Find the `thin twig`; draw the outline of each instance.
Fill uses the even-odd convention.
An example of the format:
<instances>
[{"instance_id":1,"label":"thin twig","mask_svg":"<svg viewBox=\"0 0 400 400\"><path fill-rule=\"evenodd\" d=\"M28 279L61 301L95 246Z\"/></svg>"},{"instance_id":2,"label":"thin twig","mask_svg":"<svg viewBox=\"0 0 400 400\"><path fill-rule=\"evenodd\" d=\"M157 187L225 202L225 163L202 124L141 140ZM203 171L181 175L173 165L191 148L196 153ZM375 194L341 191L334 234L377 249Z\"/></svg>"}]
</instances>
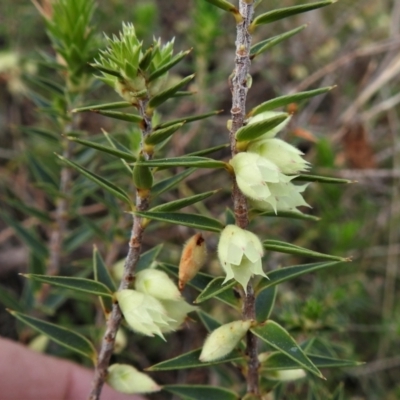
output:
<instances>
[{"instance_id":1,"label":"thin twig","mask_svg":"<svg viewBox=\"0 0 400 400\"><path fill-rule=\"evenodd\" d=\"M243 126L246 110L246 101L248 88L247 83L250 65L250 58L251 36L248 30L254 10L253 2L246 2L239 0L239 10L244 20L237 25L235 68L231 77L230 82L232 93L232 107L231 111L232 121L232 125L230 133L230 139L232 158L237 152L235 133ZM249 331L247 334L247 344L246 353L248 357L247 388L247 393L259 394L258 377L258 370L259 364L257 352L257 338ZM233 187L232 196L236 223L240 228L245 229L248 224L248 213L247 202L245 197L238 187L235 177L233 177ZM243 308L242 317L244 320L255 319L255 299L253 287L249 284L247 290L247 295L243 294Z\"/></svg>"},{"instance_id":2,"label":"thin twig","mask_svg":"<svg viewBox=\"0 0 400 400\"><path fill-rule=\"evenodd\" d=\"M88 400L99 400L101 391L107 376L107 371L114 348L115 338L121 323L122 318L122 314L117 302L112 305L112 310L108 319L106 330L104 335L99 353L91 390ZM134 215L133 222L129 244L129 250L125 262L123 275L118 290L120 291L128 288L133 279L135 269L140 257L141 248L144 229L142 222L142 218ZM143 118L142 141L142 152L145 159L150 159L151 155L146 153L143 148L143 140L152 131L151 118L146 111L148 100L141 100L139 107L139 112ZM149 194L136 189L136 211L147 211L149 204Z\"/></svg>"}]
</instances>

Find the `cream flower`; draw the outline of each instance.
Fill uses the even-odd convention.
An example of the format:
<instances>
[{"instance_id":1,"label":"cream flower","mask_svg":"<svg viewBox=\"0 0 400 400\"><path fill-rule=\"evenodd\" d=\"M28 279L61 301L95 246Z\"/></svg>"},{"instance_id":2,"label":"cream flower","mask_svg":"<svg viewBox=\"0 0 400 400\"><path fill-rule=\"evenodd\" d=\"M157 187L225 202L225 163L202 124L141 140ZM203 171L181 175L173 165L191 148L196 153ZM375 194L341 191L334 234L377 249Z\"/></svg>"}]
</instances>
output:
<instances>
[{"instance_id":1,"label":"cream flower","mask_svg":"<svg viewBox=\"0 0 400 400\"><path fill-rule=\"evenodd\" d=\"M300 150L280 139L273 138L269 139L258 140L250 144L247 149L248 152L255 153L272 162L279 168L282 173L287 174L296 174L300 172L309 170L310 164L301 157L303 154Z\"/></svg>"},{"instance_id":2,"label":"cream flower","mask_svg":"<svg viewBox=\"0 0 400 400\"><path fill-rule=\"evenodd\" d=\"M261 259L263 255L263 247L258 237L252 233L242 229L234 225L227 225L221 233L218 248L218 255L222 266L226 273L226 277L224 283L229 280L234 279L240 283L246 292L248 282L253 274L266 276L262 269Z\"/></svg>"},{"instance_id":3,"label":"cream flower","mask_svg":"<svg viewBox=\"0 0 400 400\"><path fill-rule=\"evenodd\" d=\"M181 296L180 292L175 284L164 271L149 268L141 271L136 274L135 289L138 291L152 296L159 300L164 299L175 300L179 300Z\"/></svg>"},{"instance_id":4,"label":"cream flower","mask_svg":"<svg viewBox=\"0 0 400 400\"><path fill-rule=\"evenodd\" d=\"M295 211L299 212L296 207L303 206L311 207L304 199L302 195L301 195L309 184L309 183L302 185L295 185L290 182L283 184L270 184L271 196L262 201L256 200L251 200L252 207L258 210L267 211L273 210L277 214L281 211Z\"/></svg>"},{"instance_id":5,"label":"cream flower","mask_svg":"<svg viewBox=\"0 0 400 400\"><path fill-rule=\"evenodd\" d=\"M116 292L115 294L122 312L127 323L133 330L148 336L153 336L156 334L165 340L161 329L169 328L169 324L176 321L168 316L167 312L159 300L149 295L133 290L127 289Z\"/></svg>"},{"instance_id":6,"label":"cream flower","mask_svg":"<svg viewBox=\"0 0 400 400\"><path fill-rule=\"evenodd\" d=\"M272 162L263 158L259 154L242 152L235 155L230 161L235 173L237 183L241 191L249 198L257 200L265 200L272 195L270 188L270 183L287 183L294 177L289 177L281 173L278 167Z\"/></svg>"},{"instance_id":7,"label":"cream flower","mask_svg":"<svg viewBox=\"0 0 400 400\"><path fill-rule=\"evenodd\" d=\"M282 112L280 112L266 111L248 119L246 122L247 125L263 121L270 118L282 115L287 115L286 113ZM285 120L271 130L265 132L259 139L259 140L276 137L274 136L278 135L276 134L286 127L292 116L288 116Z\"/></svg>"},{"instance_id":8,"label":"cream flower","mask_svg":"<svg viewBox=\"0 0 400 400\"><path fill-rule=\"evenodd\" d=\"M164 333L166 333L177 330L185 321L187 317L187 314L196 310L197 310L197 307L191 305L182 299L178 300L160 300L163 306L167 312L168 316L174 320L169 323L167 327L162 327L161 330Z\"/></svg>"}]
</instances>

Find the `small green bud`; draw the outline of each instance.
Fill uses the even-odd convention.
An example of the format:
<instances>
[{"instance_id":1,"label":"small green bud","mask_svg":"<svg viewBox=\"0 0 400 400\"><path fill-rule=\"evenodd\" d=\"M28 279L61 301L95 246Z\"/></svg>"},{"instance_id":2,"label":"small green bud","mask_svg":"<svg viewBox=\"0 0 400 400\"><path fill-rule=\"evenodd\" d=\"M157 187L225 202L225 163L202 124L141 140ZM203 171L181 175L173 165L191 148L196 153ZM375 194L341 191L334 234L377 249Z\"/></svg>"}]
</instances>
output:
<instances>
[{"instance_id":1,"label":"small green bud","mask_svg":"<svg viewBox=\"0 0 400 400\"><path fill-rule=\"evenodd\" d=\"M158 299L179 300L181 296L180 292L175 284L169 277L166 273L160 270L147 268L141 271L136 274L135 289L140 292L150 295Z\"/></svg>"},{"instance_id":2,"label":"small green bud","mask_svg":"<svg viewBox=\"0 0 400 400\"><path fill-rule=\"evenodd\" d=\"M229 354L236 346L251 326L251 320L242 321L240 320L225 324L213 331L206 340L201 353L199 360L203 362L208 362L218 360Z\"/></svg>"}]
</instances>

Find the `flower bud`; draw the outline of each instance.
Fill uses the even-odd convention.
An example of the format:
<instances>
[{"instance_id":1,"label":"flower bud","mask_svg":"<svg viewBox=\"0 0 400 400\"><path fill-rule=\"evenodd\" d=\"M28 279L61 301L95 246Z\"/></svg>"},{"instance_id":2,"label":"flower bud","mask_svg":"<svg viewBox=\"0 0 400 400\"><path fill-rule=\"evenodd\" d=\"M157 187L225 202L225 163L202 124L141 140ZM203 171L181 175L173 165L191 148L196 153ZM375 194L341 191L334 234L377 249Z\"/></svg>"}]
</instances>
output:
<instances>
[{"instance_id":1,"label":"flower bud","mask_svg":"<svg viewBox=\"0 0 400 400\"><path fill-rule=\"evenodd\" d=\"M234 225L227 225L221 233L218 248L218 256L222 266L226 273L226 277L224 283L233 278L241 284L246 292L248 282L253 274L260 275L266 277L265 273L263 272L261 260L264 250L261 242L257 236L250 232L242 229Z\"/></svg>"},{"instance_id":2,"label":"flower bud","mask_svg":"<svg viewBox=\"0 0 400 400\"><path fill-rule=\"evenodd\" d=\"M306 372L302 369L292 369L290 370L283 370L273 371L267 372L266 376L268 379L280 381L292 381L300 379L305 377L306 376Z\"/></svg>"},{"instance_id":3,"label":"flower bud","mask_svg":"<svg viewBox=\"0 0 400 400\"><path fill-rule=\"evenodd\" d=\"M119 328L119 329L117 332L115 339L113 353L116 354L120 354L125 348L127 344L128 340L126 334L122 328Z\"/></svg>"},{"instance_id":4,"label":"flower bud","mask_svg":"<svg viewBox=\"0 0 400 400\"><path fill-rule=\"evenodd\" d=\"M212 332L207 338L203 347L199 360L203 362L208 362L218 360L229 354L236 346L251 326L251 320L247 320L245 321L236 321L223 325Z\"/></svg>"},{"instance_id":5,"label":"flower bud","mask_svg":"<svg viewBox=\"0 0 400 400\"><path fill-rule=\"evenodd\" d=\"M204 264L206 260L207 256L207 250L205 241L202 234L198 233L190 238L186 243L183 249L179 266L179 289L182 291L186 283L192 279L196 275L199 270Z\"/></svg>"},{"instance_id":6,"label":"flower bud","mask_svg":"<svg viewBox=\"0 0 400 400\"><path fill-rule=\"evenodd\" d=\"M168 316L166 311L159 300L149 295L134 290L124 289L126 290L117 291L115 294L122 312L128 325L134 330L147 336L153 336L156 334L165 340L165 339L160 329L168 327L170 323L175 321Z\"/></svg>"},{"instance_id":7,"label":"flower bud","mask_svg":"<svg viewBox=\"0 0 400 400\"><path fill-rule=\"evenodd\" d=\"M165 272L155 269L149 268L141 271L136 274L135 289L140 292L154 297L160 300L160 299L179 300L181 296L180 292L175 284L169 277Z\"/></svg>"},{"instance_id":8,"label":"flower bud","mask_svg":"<svg viewBox=\"0 0 400 400\"><path fill-rule=\"evenodd\" d=\"M146 166L135 164L133 171L133 181L135 185L138 189L149 189L152 187L153 183L153 176L150 168ZM144 160L142 156L140 156L139 160L142 161Z\"/></svg>"},{"instance_id":9,"label":"flower bud","mask_svg":"<svg viewBox=\"0 0 400 400\"><path fill-rule=\"evenodd\" d=\"M248 145L247 151L250 152L255 153L272 162L279 168L282 173L287 174L296 174L301 171L308 171L311 165L300 156L304 154L300 150L280 139L273 138L271 139L258 140Z\"/></svg>"},{"instance_id":10,"label":"flower bud","mask_svg":"<svg viewBox=\"0 0 400 400\"><path fill-rule=\"evenodd\" d=\"M130 365L124 364L113 364L108 369L107 382L111 387L117 391L128 394L141 393L149 393L161 390L161 387L152 379L147 375L139 371Z\"/></svg>"},{"instance_id":11,"label":"flower bud","mask_svg":"<svg viewBox=\"0 0 400 400\"><path fill-rule=\"evenodd\" d=\"M235 155L230 161L235 173L237 184L244 195L252 199L259 200L265 200L272 195L271 194L270 183L287 183L294 177L289 177L281 173L278 167L272 162L254 153L249 153L243 152Z\"/></svg>"}]
</instances>

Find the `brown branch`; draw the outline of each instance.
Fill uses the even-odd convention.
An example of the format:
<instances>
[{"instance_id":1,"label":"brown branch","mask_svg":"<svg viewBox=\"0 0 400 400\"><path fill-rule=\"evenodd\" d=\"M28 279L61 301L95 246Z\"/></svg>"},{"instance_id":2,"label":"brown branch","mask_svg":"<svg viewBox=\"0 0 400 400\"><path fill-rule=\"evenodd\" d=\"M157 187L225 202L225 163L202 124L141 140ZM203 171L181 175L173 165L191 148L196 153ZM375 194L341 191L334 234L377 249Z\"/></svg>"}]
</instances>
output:
<instances>
[{"instance_id":1,"label":"brown branch","mask_svg":"<svg viewBox=\"0 0 400 400\"><path fill-rule=\"evenodd\" d=\"M99 353L91 390L88 400L99 400L102 388L107 377L107 371L114 348L115 338L122 320L122 314L117 302L115 302L107 321L106 331L104 335ZM136 266L140 258L142 240L144 229L142 222L142 218L134 215L133 222L129 244L129 250L125 262L123 275L118 290L123 290L128 288L133 279ZM151 118L146 111L148 100L144 100L140 102L139 109L140 113L143 118L142 139L142 152L145 159L150 159L151 155L146 153L143 148L143 141L146 136L149 135L152 129ZM149 196L148 192L136 190L136 211L146 211L149 206Z\"/></svg>"},{"instance_id":2,"label":"brown branch","mask_svg":"<svg viewBox=\"0 0 400 400\"><path fill-rule=\"evenodd\" d=\"M232 93L232 107L231 112L232 120L232 124L230 132L230 141L232 157L238 153L235 136L237 131L243 126L246 112L246 101L248 88L247 81L249 77L250 59L251 36L248 29L254 11L253 2L239 0L239 10L244 20L237 24L235 68L230 78L230 85ZM247 393L259 395L258 374L258 370L259 364L257 350L257 338L249 331L247 334L247 342L246 353L248 357L247 388ZM247 202L245 197L238 187L235 177L233 177L233 184L232 197L236 222L240 228L245 229L248 224L248 211ZM245 320L255 320L255 299L253 287L249 284L247 290L247 294L242 294L243 302L243 307L242 318Z\"/></svg>"}]
</instances>

